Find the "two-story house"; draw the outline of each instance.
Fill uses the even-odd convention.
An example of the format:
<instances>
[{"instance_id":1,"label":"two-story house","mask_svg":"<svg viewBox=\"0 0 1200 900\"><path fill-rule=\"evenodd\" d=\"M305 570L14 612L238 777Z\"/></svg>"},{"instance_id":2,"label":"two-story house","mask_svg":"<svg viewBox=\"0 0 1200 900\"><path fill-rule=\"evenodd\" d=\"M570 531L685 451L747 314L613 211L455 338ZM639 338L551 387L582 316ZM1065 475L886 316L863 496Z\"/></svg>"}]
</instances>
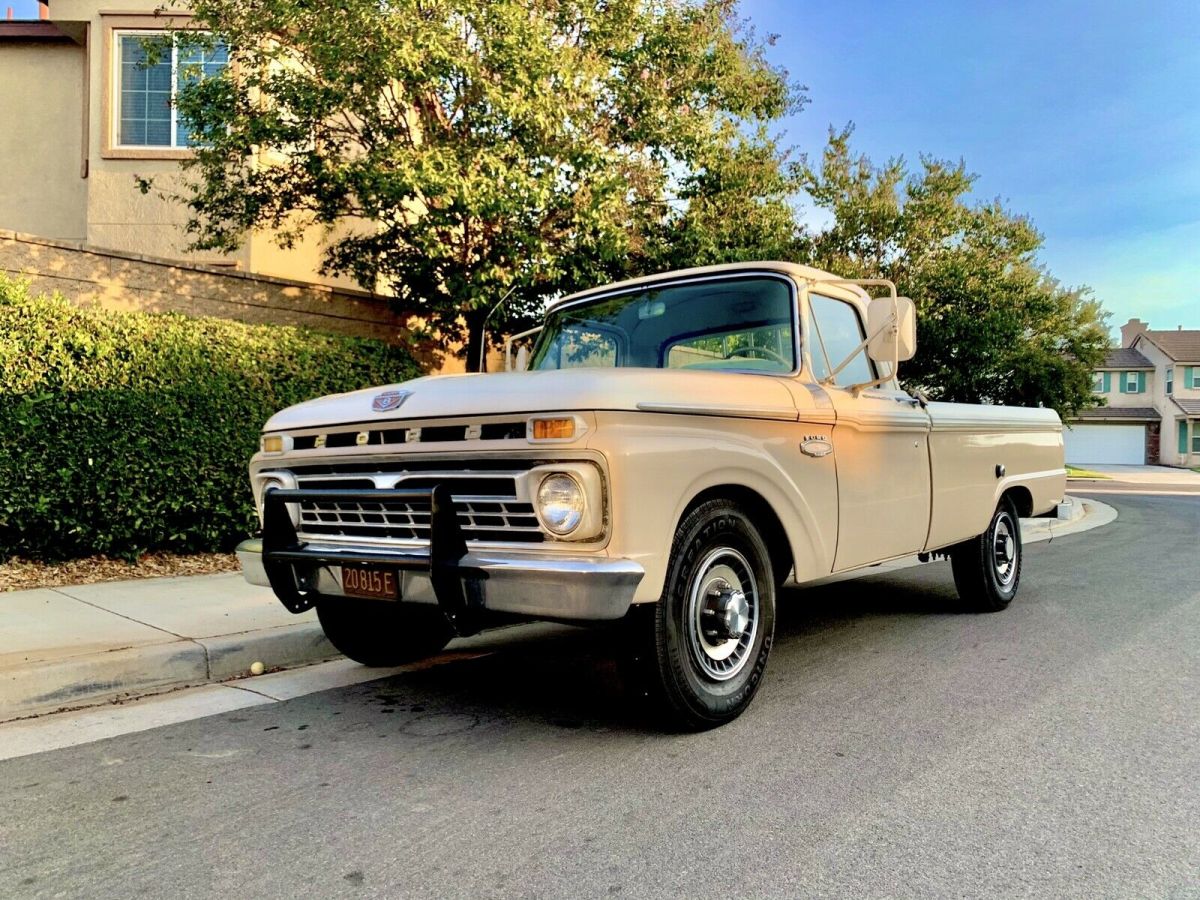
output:
<instances>
[{"instance_id":1,"label":"two-story house","mask_svg":"<svg viewBox=\"0 0 1200 900\"><path fill-rule=\"evenodd\" d=\"M190 22L188 13L164 14L157 0L139 0L115 5L96 0L40 0L40 20L0 21L0 229L54 240L79 242L86 247L203 264L238 271L353 288L353 282L320 274L321 236L317 233L289 250L280 249L268 234L254 233L237 252L228 255L186 252L187 237L181 227L189 214L182 204L163 197L161 191L141 192L136 177L153 178L156 185L170 192L180 184L179 162L191 155L192 134L175 110L174 95L191 71L215 72L227 64L223 47L204 53L175 46L155 60L147 58L145 40Z\"/></svg>"},{"instance_id":2,"label":"two-story house","mask_svg":"<svg viewBox=\"0 0 1200 900\"><path fill-rule=\"evenodd\" d=\"M57 292L78 303L122 310L168 311L260 322L292 324L386 340L402 340L422 320L389 308L386 286L365 291L350 278L322 273L321 260L328 241L341 233L312 228L292 246L280 247L269 232L254 232L231 254L189 250L186 206L166 195L182 186L181 163L192 155L194 138L174 102L181 85L200 72L212 74L227 66L228 54L220 44L205 53L178 42L148 56L146 43L192 23L191 15L159 0L40 0L38 20L0 20L0 273L28 279L36 293ZM424 360L433 369L462 370L461 361L449 353ZM152 179L156 189L143 192L138 179Z\"/></svg>"},{"instance_id":3,"label":"two-story house","mask_svg":"<svg viewBox=\"0 0 1200 900\"><path fill-rule=\"evenodd\" d=\"M1193 466L1200 464L1200 330L1155 331L1136 317L1121 328L1121 347L1110 352L1101 367L1095 369L1093 389L1105 404L1082 412L1069 423L1065 436L1067 462L1081 464L1154 464Z\"/></svg>"}]
</instances>

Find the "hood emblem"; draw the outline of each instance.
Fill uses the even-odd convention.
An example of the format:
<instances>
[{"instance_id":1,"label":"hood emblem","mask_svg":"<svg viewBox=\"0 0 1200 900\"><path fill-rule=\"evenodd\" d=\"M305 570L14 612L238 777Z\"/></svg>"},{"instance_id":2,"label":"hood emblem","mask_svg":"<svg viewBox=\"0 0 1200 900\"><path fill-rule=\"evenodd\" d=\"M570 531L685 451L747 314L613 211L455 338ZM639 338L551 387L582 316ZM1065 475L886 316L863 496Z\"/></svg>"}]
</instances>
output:
<instances>
[{"instance_id":1,"label":"hood emblem","mask_svg":"<svg viewBox=\"0 0 1200 900\"><path fill-rule=\"evenodd\" d=\"M373 411L380 412L385 412L397 409L403 404L412 393L411 391L403 390L392 390L380 393L373 398L372 405Z\"/></svg>"},{"instance_id":2,"label":"hood emblem","mask_svg":"<svg viewBox=\"0 0 1200 900\"><path fill-rule=\"evenodd\" d=\"M801 452L812 457L820 458L828 455L833 452L833 447L831 442L826 438L819 436L808 436L800 443L800 448Z\"/></svg>"}]
</instances>

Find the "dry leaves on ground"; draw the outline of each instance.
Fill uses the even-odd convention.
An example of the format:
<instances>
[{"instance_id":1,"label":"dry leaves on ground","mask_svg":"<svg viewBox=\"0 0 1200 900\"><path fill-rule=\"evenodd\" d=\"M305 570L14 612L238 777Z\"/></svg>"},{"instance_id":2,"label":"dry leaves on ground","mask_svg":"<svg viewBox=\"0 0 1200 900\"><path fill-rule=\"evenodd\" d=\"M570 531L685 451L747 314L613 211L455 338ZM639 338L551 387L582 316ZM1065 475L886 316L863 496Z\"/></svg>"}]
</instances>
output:
<instances>
[{"instance_id":1,"label":"dry leaves on ground","mask_svg":"<svg viewBox=\"0 0 1200 900\"><path fill-rule=\"evenodd\" d=\"M46 563L12 558L6 562L0 562L0 592L38 588L153 577L197 575L239 571L236 555L219 553L177 554L159 552L142 555L135 563L99 556L58 563Z\"/></svg>"}]
</instances>

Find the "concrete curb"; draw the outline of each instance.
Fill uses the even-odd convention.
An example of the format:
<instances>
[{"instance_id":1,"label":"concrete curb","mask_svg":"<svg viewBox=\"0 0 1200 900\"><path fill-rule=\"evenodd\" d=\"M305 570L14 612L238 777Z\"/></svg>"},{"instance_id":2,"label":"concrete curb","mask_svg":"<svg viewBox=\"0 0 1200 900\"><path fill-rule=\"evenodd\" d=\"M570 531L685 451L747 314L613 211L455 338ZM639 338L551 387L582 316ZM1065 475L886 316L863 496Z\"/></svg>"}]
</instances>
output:
<instances>
[{"instance_id":1,"label":"concrete curb","mask_svg":"<svg viewBox=\"0 0 1200 900\"><path fill-rule=\"evenodd\" d=\"M1091 498L1076 498L1068 495L1060 506L1060 519L1025 519L1021 521L1023 542L1028 543L1052 540L1056 538L1084 532L1109 524L1119 516L1113 507ZM1064 517L1062 508L1070 504L1070 508Z\"/></svg>"},{"instance_id":2,"label":"concrete curb","mask_svg":"<svg viewBox=\"0 0 1200 900\"><path fill-rule=\"evenodd\" d=\"M221 681L248 673L251 663L261 661L267 670L305 665L333 658L338 655L316 622L307 622L215 637L173 640L169 642L96 652L25 666L10 666L0 670L0 722L67 709L73 709L186 687Z\"/></svg>"}]
</instances>

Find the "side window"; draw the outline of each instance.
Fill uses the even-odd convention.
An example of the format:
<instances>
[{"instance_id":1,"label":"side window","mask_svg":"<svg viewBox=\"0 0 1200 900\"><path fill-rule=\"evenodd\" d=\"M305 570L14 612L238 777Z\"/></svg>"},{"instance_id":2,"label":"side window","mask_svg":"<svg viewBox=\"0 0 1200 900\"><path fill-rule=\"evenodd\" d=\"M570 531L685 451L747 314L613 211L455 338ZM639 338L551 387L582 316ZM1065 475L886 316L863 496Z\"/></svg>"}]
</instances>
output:
<instances>
[{"instance_id":1,"label":"side window","mask_svg":"<svg viewBox=\"0 0 1200 900\"><path fill-rule=\"evenodd\" d=\"M816 294L809 294L810 324L807 340L815 380L822 380L852 352L866 338L857 310L849 303ZM836 376L835 383L842 385L860 384L873 381L875 377L864 347Z\"/></svg>"},{"instance_id":2,"label":"side window","mask_svg":"<svg viewBox=\"0 0 1200 900\"><path fill-rule=\"evenodd\" d=\"M611 334L582 327L567 327L558 335L549 349L548 358L554 364L548 367L560 369L598 367L614 367L617 363L617 342Z\"/></svg>"},{"instance_id":3,"label":"side window","mask_svg":"<svg viewBox=\"0 0 1200 900\"><path fill-rule=\"evenodd\" d=\"M1096 393L1104 393L1104 373L1100 372L1095 372L1093 375L1092 391Z\"/></svg>"}]
</instances>

